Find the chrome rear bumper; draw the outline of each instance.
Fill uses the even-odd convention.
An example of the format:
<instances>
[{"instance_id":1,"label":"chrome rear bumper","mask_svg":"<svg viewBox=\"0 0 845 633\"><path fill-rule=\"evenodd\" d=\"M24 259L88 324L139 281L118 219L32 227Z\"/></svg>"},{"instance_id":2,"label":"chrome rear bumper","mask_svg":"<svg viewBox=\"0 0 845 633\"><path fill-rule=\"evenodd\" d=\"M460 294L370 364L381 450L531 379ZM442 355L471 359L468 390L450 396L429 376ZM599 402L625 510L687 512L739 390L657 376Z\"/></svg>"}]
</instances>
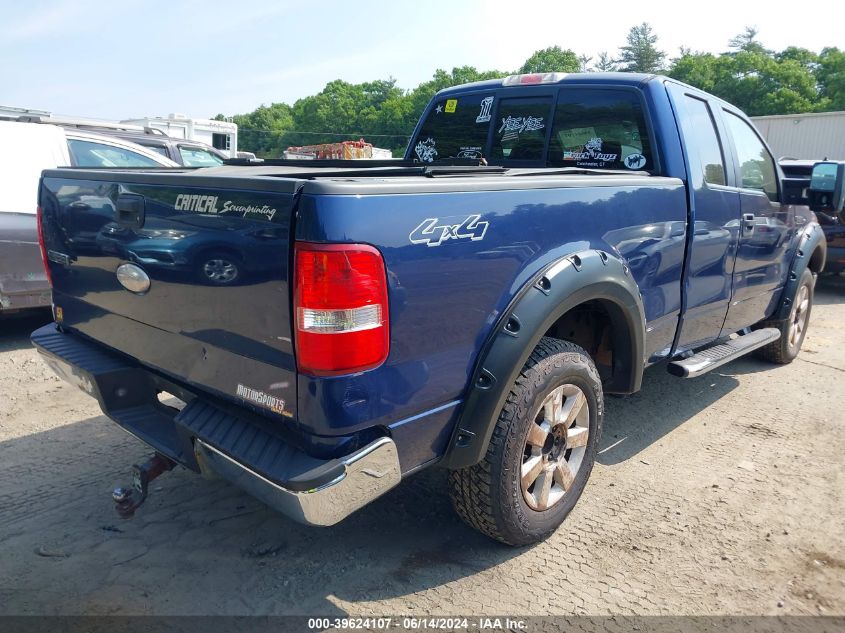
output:
<instances>
[{"instance_id":1,"label":"chrome rear bumper","mask_svg":"<svg viewBox=\"0 0 845 633\"><path fill-rule=\"evenodd\" d=\"M382 437L343 459L344 471L336 479L317 488L305 491L290 490L270 480L200 439L195 440L196 459L202 467L207 466L219 475L286 516L305 524L319 526L329 526L337 523L397 485L402 480L397 450L392 438Z\"/></svg>"}]
</instances>

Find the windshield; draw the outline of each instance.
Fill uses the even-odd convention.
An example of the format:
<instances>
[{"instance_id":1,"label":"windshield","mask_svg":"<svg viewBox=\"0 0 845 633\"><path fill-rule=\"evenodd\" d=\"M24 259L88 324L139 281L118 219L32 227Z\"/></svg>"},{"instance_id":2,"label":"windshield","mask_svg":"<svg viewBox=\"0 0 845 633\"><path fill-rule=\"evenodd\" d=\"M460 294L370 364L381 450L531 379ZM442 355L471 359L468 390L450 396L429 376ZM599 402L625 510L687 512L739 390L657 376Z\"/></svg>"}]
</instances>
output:
<instances>
[{"instance_id":1,"label":"windshield","mask_svg":"<svg viewBox=\"0 0 845 633\"><path fill-rule=\"evenodd\" d=\"M492 165L544 164L549 166L640 171L653 171L655 167L644 110L639 92L623 88L589 88L572 86L560 89L556 100L549 93L527 96L509 97L506 88L497 92L478 92L437 99L410 146L410 158L416 162L434 163L451 159L481 159Z\"/></svg>"},{"instance_id":2,"label":"windshield","mask_svg":"<svg viewBox=\"0 0 845 633\"><path fill-rule=\"evenodd\" d=\"M182 161L185 166L194 167L211 167L218 166L223 164L223 160L213 153L201 147L180 145L179 150Z\"/></svg>"}]
</instances>

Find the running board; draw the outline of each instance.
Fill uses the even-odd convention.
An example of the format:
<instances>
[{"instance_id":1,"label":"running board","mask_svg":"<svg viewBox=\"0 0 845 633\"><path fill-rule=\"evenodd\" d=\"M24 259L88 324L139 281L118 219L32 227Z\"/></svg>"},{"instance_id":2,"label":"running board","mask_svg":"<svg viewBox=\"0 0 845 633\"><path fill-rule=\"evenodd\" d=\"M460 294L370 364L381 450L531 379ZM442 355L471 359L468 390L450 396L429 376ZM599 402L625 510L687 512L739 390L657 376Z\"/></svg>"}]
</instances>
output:
<instances>
[{"instance_id":1,"label":"running board","mask_svg":"<svg viewBox=\"0 0 845 633\"><path fill-rule=\"evenodd\" d=\"M763 328L702 350L687 358L669 363L668 368L669 373L678 377L687 378L697 377L780 338L780 331L775 328Z\"/></svg>"}]
</instances>

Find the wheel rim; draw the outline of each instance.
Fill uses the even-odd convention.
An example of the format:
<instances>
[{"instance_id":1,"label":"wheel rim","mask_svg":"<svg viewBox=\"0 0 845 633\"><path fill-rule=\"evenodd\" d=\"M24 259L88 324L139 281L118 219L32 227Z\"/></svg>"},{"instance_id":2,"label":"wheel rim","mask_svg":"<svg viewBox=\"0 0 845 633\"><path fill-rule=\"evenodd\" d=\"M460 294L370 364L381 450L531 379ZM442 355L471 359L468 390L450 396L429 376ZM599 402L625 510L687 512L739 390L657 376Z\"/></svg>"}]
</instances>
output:
<instances>
[{"instance_id":1,"label":"wheel rim","mask_svg":"<svg viewBox=\"0 0 845 633\"><path fill-rule=\"evenodd\" d=\"M521 487L524 499L529 507L538 511L544 511L561 502L567 492L572 486L583 461L588 441L590 413L586 396L580 388L571 384L564 384L554 389L543 401L528 432L520 474Z\"/></svg>"},{"instance_id":2,"label":"wheel rim","mask_svg":"<svg viewBox=\"0 0 845 633\"><path fill-rule=\"evenodd\" d=\"M212 259L205 262L203 266L203 272L208 279L217 283L226 283L231 281L237 276L237 268L232 262L221 259Z\"/></svg>"},{"instance_id":3,"label":"wheel rim","mask_svg":"<svg viewBox=\"0 0 845 633\"><path fill-rule=\"evenodd\" d=\"M800 289L794 305L791 320L789 335L789 345L794 348L799 342L805 330L808 316L809 304L809 289L806 285L802 285Z\"/></svg>"}]
</instances>

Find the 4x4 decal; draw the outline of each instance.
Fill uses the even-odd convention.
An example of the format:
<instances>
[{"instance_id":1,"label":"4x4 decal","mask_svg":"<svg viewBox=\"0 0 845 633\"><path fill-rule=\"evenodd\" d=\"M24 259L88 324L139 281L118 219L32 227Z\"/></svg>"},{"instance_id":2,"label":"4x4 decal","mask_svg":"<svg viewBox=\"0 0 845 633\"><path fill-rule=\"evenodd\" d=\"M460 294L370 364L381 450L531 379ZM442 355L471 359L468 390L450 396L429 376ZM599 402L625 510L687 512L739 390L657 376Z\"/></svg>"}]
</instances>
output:
<instances>
[{"instance_id":1,"label":"4x4 decal","mask_svg":"<svg viewBox=\"0 0 845 633\"><path fill-rule=\"evenodd\" d=\"M481 215L472 215L454 225L445 219L442 224L438 218L431 218L423 220L410 234L408 239L415 244L425 244L430 247L440 246L443 242L451 239L455 240L466 239L473 241L481 241L484 237L490 223L480 221Z\"/></svg>"}]
</instances>

